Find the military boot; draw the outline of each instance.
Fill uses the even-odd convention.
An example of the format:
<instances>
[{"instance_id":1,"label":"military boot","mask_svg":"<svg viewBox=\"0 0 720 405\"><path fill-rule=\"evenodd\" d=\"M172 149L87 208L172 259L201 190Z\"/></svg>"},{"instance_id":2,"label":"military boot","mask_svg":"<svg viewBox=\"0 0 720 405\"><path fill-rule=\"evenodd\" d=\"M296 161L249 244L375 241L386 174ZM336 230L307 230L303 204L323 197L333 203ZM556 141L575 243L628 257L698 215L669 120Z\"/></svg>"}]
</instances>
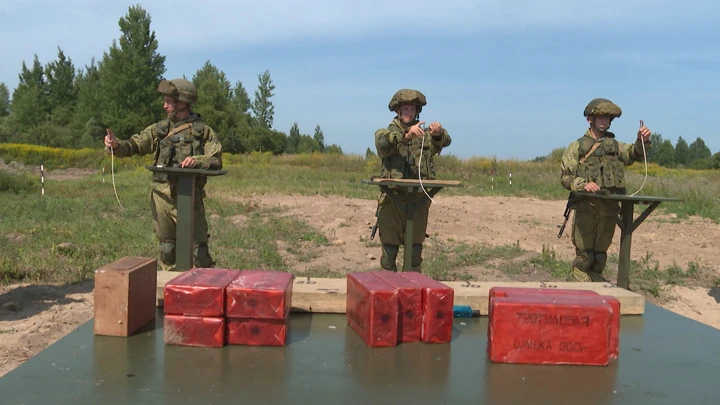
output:
<instances>
[{"instance_id":1,"label":"military boot","mask_svg":"<svg viewBox=\"0 0 720 405\"><path fill-rule=\"evenodd\" d=\"M573 267L572 271L568 277L568 281L573 282L589 282L593 281L588 273L577 268L578 267Z\"/></svg>"},{"instance_id":2,"label":"military boot","mask_svg":"<svg viewBox=\"0 0 720 405\"><path fill-rule=\"evenodd\" d=\"M389 270L395 272L397 271L396 263L396 259L399 251L399 245L382 244L382 253L380 261L381 267L386 270Z\"/></svg>"}]
</instances>

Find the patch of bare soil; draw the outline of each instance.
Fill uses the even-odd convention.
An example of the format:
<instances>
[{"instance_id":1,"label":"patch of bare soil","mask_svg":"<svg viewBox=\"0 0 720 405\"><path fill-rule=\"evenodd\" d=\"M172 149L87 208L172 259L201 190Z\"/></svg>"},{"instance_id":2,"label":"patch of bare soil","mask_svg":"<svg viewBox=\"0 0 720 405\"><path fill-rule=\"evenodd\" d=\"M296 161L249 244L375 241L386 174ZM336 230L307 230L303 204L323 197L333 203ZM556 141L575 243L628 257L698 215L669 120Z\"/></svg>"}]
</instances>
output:
<instances>
[{"instance_id":1,"label":"patch of bare soil","mask_svg":"<svg viewBox=\"0 0 720 405\"><path fill-rule=\"evenodd\" d=\"M49 168L44 168L44 178L50 180L68 180L82 178L97 173L99 170L86 168L85 169L75 168L47 170ZM41 173L40 166L28 166L18 162L12 161L6 163L0 158L0 171L5 171L12 174L28 173L35 175L40 179Z\"/></svg>"},{"instance_id":2,"label":"patch of bare soil","mask_svg":"<svg viewBox=\"0 0 720 405\"><path fill-rule=\"evenodd\" d=\"M431 237L428 243L449 241L472 244L477 243L499 246L517 244L525 250L541 252L544 246L553 249L559 257L570 261L575 253L567 230L561 239L557 239L558 225L563 221L564 201L544 201L528 198L490 197L445 197L438 195L431 209L428 231ZM375 222L376 201L346 198L335 196L257 195L242 198L243 202L259 207L280 207L284 213L305 221L317 232L322 233L330 242L314 253L298 259L297 255L286 254L292 268L299 272L315 268L328 268L341 273L378 268L380 251L377 237L374 243L368 243L370 228ZM0 377L92 317L92 282L66 286L36 285L14 285L0 288ZM680 221L670 215L654 213L633 234L632 260L639 260L649 253L663 268L674 263L685 270L690 262L697 262L707 271L720 276L720 266L713 259L720 243L720 226L702 218L694 217ZM672 299L660 304L667 309L720 329L720 288L666 287L665 294ZM489 268L472 269L474 274L485 279L511 280L511 276ZM618 255L619 232L609 253ZM230 219L239 226L247 219L240 215Z\"/></svg>"},{"instance_id":3,"label":"patch of bare soil","mask_svg":"<svg viewBox=\"0 0 720 405\"><path fill-rule=\"evenodd\" d=\"M0 376L2 376L64 336L93 317L92 295L93 283L90 281L82 283L62 286L46 285L13 285L0 288Z\"/></svg>"}]
</instances>

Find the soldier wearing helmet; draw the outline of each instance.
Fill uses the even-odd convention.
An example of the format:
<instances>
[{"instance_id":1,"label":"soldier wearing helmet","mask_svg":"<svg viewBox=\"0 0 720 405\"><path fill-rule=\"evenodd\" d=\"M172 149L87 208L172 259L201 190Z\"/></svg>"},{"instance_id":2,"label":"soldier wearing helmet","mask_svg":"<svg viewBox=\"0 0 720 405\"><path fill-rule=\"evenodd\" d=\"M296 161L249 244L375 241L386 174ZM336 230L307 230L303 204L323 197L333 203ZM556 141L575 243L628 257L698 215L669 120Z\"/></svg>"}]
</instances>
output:
<instances>
[{"instance_id":1,"label":"soldier wearing helmet","mask_svg":"<svg viewBox=\"0 0 720 405\"><path fill-rule=\"evenodd\" d=\"M608 130L612 121L622 115L621 109L608 99L596 98L589 102L584 111L584 115L590 127L583 136L569 145L561 158L561 183L567 190L595 193L626 194L625 166L644 160L644 151L650 147L649 138L652 132L642 124L637 133L637 141L633 144L627 144L617 141L614 134ZM618 203L607 200L594 200L580 199L576 204L572 230L572 242L576 249L576 254L570 279L574 281L605 281L601 274L605 268L607 259L607 250L611 244L616 225L614 213L619 211Z\"/></svg>"},{"instance_id":2,"label":"soldier wearing helmet","mask_svg":"<svg viewBox=\"0 0 720 405\"><path fill-rule=\"evenodd\" d=\"M409 89L401 89L394 94L389 103L388 109L397 115L387 128L378 129L375 133L375 141L377 152L382 161L381 177L399 179L435 179L434 157L451 144L451 138L439 122L431 122L427 129L423 128L424 122L419 120L419 115L426 103L426 98L420 91ZM396 260L400 245L404 242L405 215L391 199L383 193L380 197L378 213L378 225L382 246L381 265L384 269L396 271ZM427 197L415 212L412 254L412 268L403 271L421 271L423 242L425 238L429 211L431 201ZM407 199L404 189L392 190L400 201Z\"/></svg>"},{"instance_id":3,"label":"soldier wearing helmet","mask_svg":"<svg viewBox=\"0 0 720 405\"><path fill-rule=\"evenodd\" d=\"M200 116L192 111L192 105L197 102L197 90L193 83L185 79L161 80L157 90L163 97L163 106L168 118L151 125L126 140L118 140L109 128L105 140L106 150L119 157L154 154L154 165L218 170L222 168L222 148L217 135L214 130L203 121ZM160 245L160 270L175 271L175 247L177 216L177 177L153 172L153 187L151 193L151 206L155 233ZM207 180L206 176L198 176L196 182L194 212L194 267L212 267L214 263L208 248L209 237L203 199L206 195L204 190Z\"/></svg>"}]
</instances>

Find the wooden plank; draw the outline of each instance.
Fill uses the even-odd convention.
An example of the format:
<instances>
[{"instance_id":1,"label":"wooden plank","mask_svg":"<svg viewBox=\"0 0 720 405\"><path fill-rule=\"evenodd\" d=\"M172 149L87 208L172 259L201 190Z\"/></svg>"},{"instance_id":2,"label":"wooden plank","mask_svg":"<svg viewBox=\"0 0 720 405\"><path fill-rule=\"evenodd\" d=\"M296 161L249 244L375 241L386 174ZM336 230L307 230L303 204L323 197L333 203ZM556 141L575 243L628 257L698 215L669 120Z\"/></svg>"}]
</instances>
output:
<instances>
[{"instance_id":1,"label":"wooden plank","mask_svg":"<svg viewBox=\"0 0 720 405\"><path fill-rule=\"evenodd\" d=\"M454 289L455 298L454 305L469 305L483 316L487 315L489 290L495 286L538 288L557 288L591 290L603 295L613 296L621 302L621 315L639 315L645 312L645 299L642 295L605 283L555 282L442 282ZM296 278L293 285L292 304L292 312L339 313L345 313L346 295L346 279L320 278ZM157 281L157 305L162 307L163 291L165 283L180 273L158 272Z\"/></svg>"}]
</instances>

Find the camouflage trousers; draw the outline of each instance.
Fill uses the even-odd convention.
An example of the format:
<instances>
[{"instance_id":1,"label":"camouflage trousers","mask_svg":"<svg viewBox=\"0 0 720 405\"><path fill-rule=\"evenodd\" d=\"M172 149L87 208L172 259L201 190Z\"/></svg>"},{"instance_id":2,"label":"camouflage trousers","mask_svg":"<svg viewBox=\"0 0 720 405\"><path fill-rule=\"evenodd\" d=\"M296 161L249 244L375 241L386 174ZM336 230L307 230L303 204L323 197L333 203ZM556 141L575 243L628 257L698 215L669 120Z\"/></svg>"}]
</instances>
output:
<instances>
[{"instance_id":1,"label":"camouflage trousers","mask_svg":"<svg viewBox=\"0 0 720 405\"><path fill-rule=\"evenodd\" d=\"M153 182L153 188L151 192L151 209L154 222L154 230L160 246L160 254L159 269L165 271L175 271L175 251L177 216L177 196L174 184L169 183ZM209 237L203 199L204 193L196 191L194 206L194 267L212 267L214 263L208 248Z\"/></svg>"},{"instance_id":2,"label":"camouflage trousers","mask_svg":"<svg viewBox=\"0 0 720 405\"><path fill-rule=\"evenodd\" d=\"M602 201L581 200L576 206L572 228L572 242L576 249L576 256L573 264L572 277L577 281L591 281L600 282L604 281L602 274L607 262L607 251L611 244L614 235L616 224L615 218L610 212L618 212L618 203Z\"/></svg>"},{"instance_id":3,"label":"camouflage trousers","mask_svg":"<svg viewBox=\"0 0 720 405\"><path fill-rule=\"evenodd\" d=\"M380 206L378 214L378 227L382 246L381 265L384 269L396 271L396 260L400 244L404 245L405 232L406 226L406 216L404 211L404 207L399 208L395 201L387 195L383 194L380 200ZM429 210L431 201L425 197L421 202L416 204L415 212L413 218L414 222L412 240L412 269L402 269L405 271L420 271L420 267L422 263L422 246L426 237L426 233L428 221ZM401 202L407 199L400 195Z\"/></svg>"}]
</instances>

